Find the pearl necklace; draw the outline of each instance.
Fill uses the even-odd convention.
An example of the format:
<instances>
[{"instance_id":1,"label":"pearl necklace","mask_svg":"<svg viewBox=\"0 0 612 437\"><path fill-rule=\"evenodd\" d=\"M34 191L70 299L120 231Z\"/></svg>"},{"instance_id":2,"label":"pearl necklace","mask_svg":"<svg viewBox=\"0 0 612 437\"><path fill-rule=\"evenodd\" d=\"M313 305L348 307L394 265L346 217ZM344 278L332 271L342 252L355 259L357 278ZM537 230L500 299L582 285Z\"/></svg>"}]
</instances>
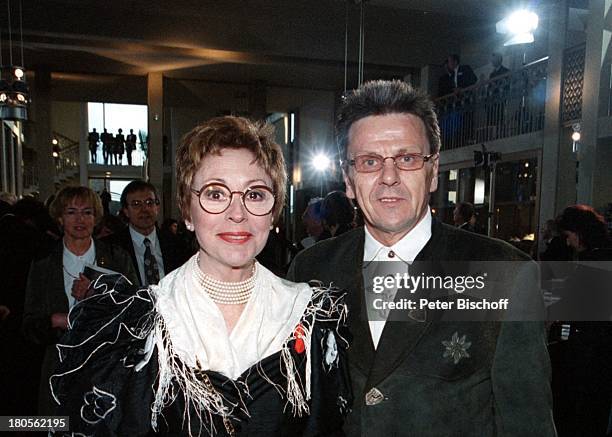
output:
<instances>
[{"instance_id":1,"label":"pearl necklace","mask_svg":"<svg viewBox=\"0 0 612 437\"><path fill-rule=\"evenodd\" d=\"M193 270L196 281L216 304L231 305L237 305L246 304L250 298L255 285L256 262L253 264L251 276L244 281L236 282L226 282L217 280L202 272L199 266L199 253L195 260L195 264Z\"/></svg>"}]
</instances>

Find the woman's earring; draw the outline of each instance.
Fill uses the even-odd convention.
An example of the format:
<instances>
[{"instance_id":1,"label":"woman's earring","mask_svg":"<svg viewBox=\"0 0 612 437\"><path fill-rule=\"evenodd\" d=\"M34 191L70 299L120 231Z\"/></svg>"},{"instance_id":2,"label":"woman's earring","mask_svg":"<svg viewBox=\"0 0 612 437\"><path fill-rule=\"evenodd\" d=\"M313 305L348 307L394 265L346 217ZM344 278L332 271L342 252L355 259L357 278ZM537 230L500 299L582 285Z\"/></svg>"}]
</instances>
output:
<instances>
[{"instance_id":1,"label":"woman's earring","mask_svg":"<svg viewBox=\"0 0 612 437\"><path fill-rule=\"evenodd\" d=\"M188 222L186 222L186 226L187 230L194 232L192 231L194 231L194 227L192 223Z\"/></svg>"}]
</instances>

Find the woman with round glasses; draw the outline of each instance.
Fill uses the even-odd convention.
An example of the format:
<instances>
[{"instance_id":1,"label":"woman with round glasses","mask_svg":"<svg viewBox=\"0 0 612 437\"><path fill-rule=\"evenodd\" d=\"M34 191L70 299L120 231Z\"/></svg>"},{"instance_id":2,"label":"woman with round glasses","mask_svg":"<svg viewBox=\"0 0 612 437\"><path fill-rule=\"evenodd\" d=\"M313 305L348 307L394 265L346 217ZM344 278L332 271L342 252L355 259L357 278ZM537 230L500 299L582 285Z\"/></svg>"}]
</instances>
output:
<instances>
[{"instance_id":1,"label":"woman with round glasses","mask_svg":"<svg viewBox=\"0 0 612 437\"><path fill-rule=\"evenodd\" d=\"M271 226L280 215L285 197L286 173L281 148L274 142L271 128L237 117L220 117L199 125L184 137L177 152L178 203L188 229L195 232L200 249L195 256L156 285L131 295L128 289L112 289L77 306L71 314L72 330L59 349L64 356L63 364L51 381L61 414L70 414L71 431L92 434L139 436L153 431L162 435L238 435L261 436L337 435L341 433L342 419L351 401L344 358L348 340L342 335L346 310L338 291L285 281L258 264L254 257L264 248Z\"/></svg>"}]
</instances>

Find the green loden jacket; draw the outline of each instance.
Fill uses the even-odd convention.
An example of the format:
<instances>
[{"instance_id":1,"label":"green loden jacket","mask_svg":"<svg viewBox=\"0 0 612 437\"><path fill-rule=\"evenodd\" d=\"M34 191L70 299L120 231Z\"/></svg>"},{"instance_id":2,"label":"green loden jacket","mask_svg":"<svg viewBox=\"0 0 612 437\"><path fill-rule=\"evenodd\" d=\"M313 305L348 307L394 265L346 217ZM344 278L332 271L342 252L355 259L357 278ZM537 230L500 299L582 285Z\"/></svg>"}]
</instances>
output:
<instances>
[{"instance_id":1,"label":"green loden jacket","mask_svg":"<svg viewBox=\"0 0 612 437\"><path fill-rule=\"evenodd\" d=\"M374 348L364 306L364 282L362 272L365 234L362 227L333 238L320 242L298 254L289 270L288 279L297 282L320 280L326 285L331 283L347 292L348 322L353 338L349 348L348 358L354 399L352 411L347 418L344 429L348 436L480 437L499 436L544 437L556 435L552 414L552 398L550 388L550 363L546 347L544 323L540 321L445 321L443 315L426 314L419 322L395 321L392 317L387 321L377 349ZM507 243L453 228L433 220L431 238L415 260L433 262L444 272L444 262L467 261L482 265L481 261L516 261L494 279L513 288L512 293L527 293L526 305L541 306L541 297L537 287L525 288L527 283L537 284L537 266L524 254ZM456 360L446 352L449 344L462 339L466 342L462 346L467 354Z\"/></svg>"}]
</instances>

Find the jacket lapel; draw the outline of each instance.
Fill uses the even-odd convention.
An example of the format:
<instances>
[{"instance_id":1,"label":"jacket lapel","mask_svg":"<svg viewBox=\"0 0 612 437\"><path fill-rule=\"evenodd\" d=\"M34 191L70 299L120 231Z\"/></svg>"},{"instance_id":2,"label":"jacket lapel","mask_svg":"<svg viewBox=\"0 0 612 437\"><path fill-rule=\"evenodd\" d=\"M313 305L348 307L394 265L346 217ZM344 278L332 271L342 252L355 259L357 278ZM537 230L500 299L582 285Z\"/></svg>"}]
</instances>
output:
<instances>
[{"instance_id":1,"label":"jacket lapel","mask_svg":"<svg viewBox=\"0 0 612 437\"><path fill-rule=\"evenodd\" d=\"M413 350L434 320L434 316L431 312L421 311L407 313L403 310L398 310L390 313L390 319L386 323L380 339L368 380L367 385L371 387L381 382L399 366L407 355ZM432 220L432 237L416 258L415 261L421 262L426 261L432 261L440 241L440 234L441 230L438 221ZM399 289L395 300L401 299L406 292ZM431 268L439 271L439 263L435 262ZM393 318L400 313L402 317ZM411 297L418 296L419 292Z\"/></svg>"},{"instance_id":2,"label":"jacket lapel","mask_svg":"<svg viewBox=\"0 0 612 437\"><path fill-rule=\"evenodd\" d=\"M182 260L177 259L179 254L176 254L172 242L172 240L162 233L156 228L156 232L157 238L159 243L162 256L163 266L165 276L166 275L181 264L176 265Z\"/></svg>"},{"instance_id":3,"label":"jacket lapel","mask_svg":"<svg viewBox=\"0 0 612 437\"><path fill-rule=\"evenodd\" d=\"M132 260L134 268L136 272L139 285L142 285L141 273L139 269L139 265L137 261L133 242L130 233L129 224L121 234L122 241L121 245L126 249L130 256Z\"/></svg>"},{"instance_id":4,"label":"jacket lapel","mask_svg":"<svg viewBox=\"0 0 612 437\"><path fill-rule=\"evenodd\" d=\"M350 256L345 258L344 264L348 266L347 272L346 290L348 290L346 302L349 308L348 319L349 326L354 339L349 350L351 365L357 368L366 376L369 374L374 358L375 352L371 336L364 299L364 288L362 270L365 234L363 231L355 234L358 236L350 247Z\"/></svg>"},{"instance_id":5,"label":"jacket lapel","mask_svg":"<svg viewBox=\"0 0 612 437\"><path fill-rule=\"evenodd\" d=\"M50 279L49 283L51 291L48 295L49 303L50 308L54 308L52 312L69 312L69 306L68 297L66 296L64 278L63 255L63 242L60 240L53 250L53 254L49 259L49 270Z\"/></svg>"},{"instance_id":6,"label":"jacket lapel","mask_svg":"<svg viewBox=\"0 0 612 437\"><path fill-rule=\"evenodd\" d=\"M95 252L96 264L97 266L113 270L109 263L111 259L111 255L106 249L106 245L100 244L94 239Z\"/></svg>"}]
</instances>

